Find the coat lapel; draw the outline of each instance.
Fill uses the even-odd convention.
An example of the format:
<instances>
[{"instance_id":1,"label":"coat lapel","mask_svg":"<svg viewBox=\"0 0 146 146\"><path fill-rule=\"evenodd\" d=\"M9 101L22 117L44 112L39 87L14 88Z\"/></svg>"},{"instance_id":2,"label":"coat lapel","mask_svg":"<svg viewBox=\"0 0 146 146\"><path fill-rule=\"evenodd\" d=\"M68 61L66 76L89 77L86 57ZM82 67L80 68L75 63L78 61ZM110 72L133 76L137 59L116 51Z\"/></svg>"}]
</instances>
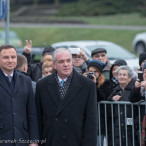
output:
<instances>
[{"instance_id":1,"label":"coat lapel","mask_svg":"<svg viewBox=\"0 0 146 146\"><path fill-rule=\"evenodd\" d=\"M69 104L80 90L81 86L79 83L80 77L76 71L73 72L73 77L70 84L69 88L63 100L60 104L60 105L56 114L56 116Z\"/></svg>"},{"instance_id":2,"label":"coat lapel","mask_svg":"<svg viewBox=\"0 0 146 146\"><path fill-rule=\"evenodd\" d=\"M55 106L59 106L59 105L61 101L61 99L59 93L59 88L57 82L55 78L55 77L54 73L50 78L48 76L48 92L49 92L51 96L50 96L55 104L57 105Z\"/></svg>"},{"instance_id":3,"label":"coat lapel","mask_svg":"<svg viewBox=\"0 0 146 146\"><path fill-rule=\"evenodd\" d=\"M0 79L1 77L0 82L0 86L2 86L11 97L12 95L11 91L8 85L2 75L0 75Z\"/></svg>"},{"instance_id":4,"label":"coat lapel","mask_svg":"<svg viewBox=\"0 0 146 146\"><path fill-rule=\"evenodd\" d=\"M15 81L15 85L14 89L13 96L19 91L19 88L21 88L21 75L17 72L16 71Z\"/></svg>"}]
</instances>

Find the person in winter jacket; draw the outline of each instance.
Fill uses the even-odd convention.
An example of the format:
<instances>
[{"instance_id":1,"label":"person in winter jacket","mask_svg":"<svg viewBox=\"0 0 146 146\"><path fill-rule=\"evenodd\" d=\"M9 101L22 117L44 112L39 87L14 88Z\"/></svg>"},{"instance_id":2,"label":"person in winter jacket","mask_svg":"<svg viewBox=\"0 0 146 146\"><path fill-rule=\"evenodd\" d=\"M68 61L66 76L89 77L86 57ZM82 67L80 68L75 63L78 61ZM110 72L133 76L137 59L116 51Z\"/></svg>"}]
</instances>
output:
<instances>
[{"instance_id":1,"label":"person in winter jacket","mask_svg":"<svg viewBox=\"0 0 146 146\"><path fill-rule=\"evenodd\" d=\"M69 48L70 52L71 50L72 58L73 67L78 73L82 74L87 71L87 65L85 60L87 59L85 52L80 48Z\"/></svg>"},{"instance_id":2,"label":"person in winter jacket","mask_svg":"<svg viewBox=\"0 0 146 146\"><path fill-rule=\"evenodd\" d=\"M129 121L134 121L134 119L132 119L132 110L131 105L126 105L126 109L125 106L121 104L122 105L114 105L114 142L115 146L119 146L120 144L120 138L121 140L121 146L126 145L126 134L127 132L128 141L128 145L131 146L133 145L132 136L132 123L134 123ZM138 97L134 98L132 97L134 97L133 93L134 94L133 90L134 86L133 87L133 82L132 77L133 79L134 74L130 67L126 66L120 66L117 70L117 77L119 84L114 90L109 97L109 100L114 101L125 101L136 102L140 99ZM134 117L135 117L137 113L134 112ZM127 115L125 115L125 112L127 112ZM126 128L127 125L127 131L125 130ZM120 131L120 136L119 134ZM120 118L120 122L119 121ZM120 125L118 124L120 123ZM119 109L121 110L118 110Z\"/></svg>"},{"instance_id":3,"label":"person in winter jacket","mask_svg":"<svg viewBox=\"0 0 146 146\"><path fill-rule=\"evenodd\" d=\"M88 67L88 72L85 76L89 77L91 79L96 83L97 89L97 103L101 101L106 100L110 93L108 92L110 91L109 88L109 84L110 84L108 80L105 80L105 78L102 72L104 67L104 63L103 63L98 60L91 60L90 62L89 60ZM98 105L98 129L97 142L97 146L99 146L101 143L101 146L103 146L104 137L105 133L105 118L104 118L105 116L104 105L100 105L99 107Z\"/></svg>"},{"instance_id":4,"label":"person in winter jacket","mask_svg":"<svg viewBox=\"0 0 146 146\"><path fill-rule=\"evenodd\" d=\"M42 78L52 74L53 72L53 65L52 56L50 55L46 55L43 61L42 70Z\"/></svg>"},{"instance_id":5,"label":"person in winter jacket","mask_svg":"<svg viewBox=\"0 0 146 146\"><path fill-rule=\"evenodd\" d=\"M140 115L140 120L138 115L137 118L136 116L135 123L137 123L137 127L136 128L138 132L140 128L139 127L139 121L143 122L142 123L142 126L146 127L146 123L144 119L144 118L146 114L146 62L144 62L144 63L141 69L142 69L142 80L139 79L139 76L136 80L134 90L134 98L140 97L139 98L139 100L144 101L145 101L145 105L140 105L140 112L141 110ZM136 138L139 138L140 138L140 137L139 133L136 133ZM145 146L146 146L146 140L145 142ZM140 135L144 136L143 134ZM139 142L139 139L137 141ZM146 139L146 134L145 137ZM137 144L139 145L139 143Z\"/></svg>"},{"instance_id":6,"label":"person in winter jacket","mask_svg":"<svg viewBox=\"0 0 146 146\"><path fill-rule=\"evenodd\" d=\"M27 72L28 68L27 60L25 56L23 55L17 55L17 63L16 70L21 73L27 76L28 76ZM31 81L34 94L35 94L36 84L36 82L32 81Z\"/></svg>"},{"instance_id":7,"label":"person in winter jacket","mask_svg":"<svg viewBox=\"0 0 146 146\"><path fill-rule=\"evenodd\" d=\"M107 53L106 49L102 48L98 48L94 49L91 53L92 60L98 60L105 64L103 70L103 74L105 78L105 79L109 79L109 73L111 65L109 59L108 61Z\"/></svg>"},{"instance_id":8,"label":"person in winter jacket","mask_svg":"<svg viewBox=\"0 0 146 146\"><path fill-rule=\"evenodd\" d=\"M23 55L27 58L28 64L28 70L27 72L29 76L30 76L32 80L36 82L41 78L42 78L42 68L43 60L46 55L52 55L55 50L54 48L50 46L43 49L41 62L33 64L31 64L31 53L32 41L29 41L29 43L26 39L26 47L25 45Z\"/></svg>"},{"instance_id":9,"label":"person in winter jacket","mask_svg":"<svg viewBox=\"0 0 146 146\"><path fill-rule=\"evenodd\" d=\"M127 62L123 59L119 59L115 61L112 65L110 69L110 72L109 79L111 83L111 90L115 88L115 86L116 88L118 84L117 73L117 69L118 67L123 65L127 65Z\"/></svg>"}]
</instances>

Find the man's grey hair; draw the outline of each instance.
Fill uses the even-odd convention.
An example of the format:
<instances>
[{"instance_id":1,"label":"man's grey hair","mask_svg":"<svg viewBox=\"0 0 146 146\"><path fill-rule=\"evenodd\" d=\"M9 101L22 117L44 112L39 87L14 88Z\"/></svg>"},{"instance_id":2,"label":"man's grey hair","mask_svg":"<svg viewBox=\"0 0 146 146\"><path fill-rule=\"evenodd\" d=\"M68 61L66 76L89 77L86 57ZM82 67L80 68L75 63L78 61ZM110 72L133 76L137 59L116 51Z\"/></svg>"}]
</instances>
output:
<instances>
[{"instance_id":1,"label":"man's grey hair","mask_svg":"<svg viewBox=\"0 0 146 146\"><path fill-rule=\"evenodd\" d=\"M55 64L56 60L56 54L60 53L61 51L61 53L64 52L68 52L70 55L72 60L72 56L70 50L65 48L59 48L55 50L52 56L52 59Z\"/></svg>"},{"instance_id":2,"label":"man's grey hair","mask_svg":"<svg viewBox=\"0 0 146 146\"><path fill-rule=\"evenodd\" d=\"M117 72L117 76L120 70L127 70L128 72L128 76L129 78L133 78L134 77L134 73L132 69L128 66L127 65L123 65L123 66L118 67Z\"/></svg>"}]
</instances>

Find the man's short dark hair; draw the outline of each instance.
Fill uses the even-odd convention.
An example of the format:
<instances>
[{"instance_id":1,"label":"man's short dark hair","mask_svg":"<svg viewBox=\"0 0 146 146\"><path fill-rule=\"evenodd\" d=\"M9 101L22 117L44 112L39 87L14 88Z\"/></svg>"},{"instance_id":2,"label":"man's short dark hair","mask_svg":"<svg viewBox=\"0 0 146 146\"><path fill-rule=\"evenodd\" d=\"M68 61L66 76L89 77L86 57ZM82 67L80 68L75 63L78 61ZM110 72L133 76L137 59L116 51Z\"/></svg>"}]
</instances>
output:
<instances>
[{"instance_id":1,"label":"man's short dark hair","mask_svg":"<svg viewBox=\"0 0 146 146\"><path fill-rule=\"evenodd\" d=\"M23 55L17 55L17 63L16 70L17 70L21 69L23 65L27 65L27 60L25 56Z\"/></svg>"},{"instance_id":2,"label":"man's short dark hair","mask_svg":"<svg viewBox=\"0 0 146 146\"><path fill-rule=\"evenodd\" d=\"M98 53L107 53L106 49L102 48L98 48L94 49L91 53L92 58L93 56L94 55Z\"/></svg>"},{"instance_id":3,"label":"man's short dark hair","mask_svg":"<svg viewBox=\"0 0 146 146\"><path fill-rule=\"evenodd\" d=\"M16 51L17 52L16 48L12 45L6 44L8 45L4 45L0 46L0 52L4 49L14 48Z\"/></svg>"},{"instance_id":4,"label":"man's short dark hair","mask_svg":"<svg viewBox=\"0 0 146 146\"><path fill-rule=\"evenodd\" d=\"M42 54L43 57L45 54L52 55L55 50L53 47L49 46L49 47L44 48Z\"/></svg>"}]
</instances>

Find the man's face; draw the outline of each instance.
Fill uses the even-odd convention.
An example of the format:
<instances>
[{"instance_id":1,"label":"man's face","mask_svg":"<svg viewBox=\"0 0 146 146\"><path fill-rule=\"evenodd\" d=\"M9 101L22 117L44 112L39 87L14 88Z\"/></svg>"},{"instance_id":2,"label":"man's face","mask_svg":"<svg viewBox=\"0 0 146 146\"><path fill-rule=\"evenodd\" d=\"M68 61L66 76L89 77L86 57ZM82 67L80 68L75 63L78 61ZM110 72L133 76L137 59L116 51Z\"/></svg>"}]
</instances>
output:
<instances>
[{"instance_id":1,"label":"man's face","mask_svg":"<svg viewBox=\"0 0 146 146\"><path fill-rule=\"evenodd\" d=\"M92 59L94 60L98 60L105 64L107 61L107 57L105 52L101 52L103 53L97 53L93 55Z\"/></svg>"},{"instance_id":2,"label":"man's face","mask_svg":"<svg viewBox=\"0 0 146 146\"><path fill-rule=\"evenodd\" d=\"M75 54L73 54L72 57L73 66L74 66L78 67L82 65L84 61L81 57L81 55Z\"/></svg>"},{"instance_id":3,"label":"man's face","mask_svg":"<svg viewBox=\"0 0 146 146\"><path fill-rule=\"evenodd\" d=\"M54 64L53 62L53 66L55 70L56 69L58 76L62 79L64 79L68 77L72 72L72 58L70 53L66 51L62 51L64 52L58 52L56 55L56 60Z\"/></svg>"},{"instance_id":4,"label":"man's face","mask_svg":"<svg viewBox=\"0 0 146 146\"><path fill-rule=\"evenodd\" d=\"M14 48L10 48L8 49L3 49L0 53L0 67L2 70L4 72L9 75L12 73L13 73L15 66L16 68L17 62L17 54L15 49Z\"/></svg>"}]
</instances>

